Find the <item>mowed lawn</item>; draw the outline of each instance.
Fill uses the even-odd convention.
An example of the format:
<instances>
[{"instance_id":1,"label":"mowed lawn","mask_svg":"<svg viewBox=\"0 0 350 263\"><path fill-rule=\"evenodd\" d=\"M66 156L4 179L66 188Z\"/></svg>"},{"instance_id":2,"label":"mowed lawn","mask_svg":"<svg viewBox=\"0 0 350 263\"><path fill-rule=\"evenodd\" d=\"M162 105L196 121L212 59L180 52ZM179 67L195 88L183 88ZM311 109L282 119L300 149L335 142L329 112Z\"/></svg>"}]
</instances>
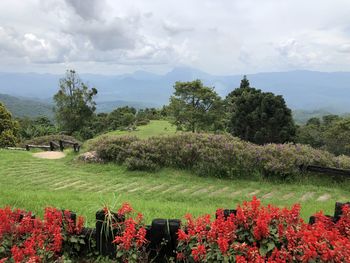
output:
<instances>
[{"instance_id":1,"label":"mowed lawn","mask_svg":"<svg viewBox=\"0 0 350 263\"><path fill-rule=\"evenodd\" d=\"M132 136L136 136L142 139L145 139L154 136L168 135L172 135L176 133L176 127L165 120L152 120L148 125L138 126L136 130L132 131L122 131L120 130L108 132L98 136L90 140L88 140L84 145L86 149L91 143L100 138L104 136L113 136L117 135L121 136L126 135Z\"/></svg>"},{"instance_id":2,"label":"mowed lawn","mask_svg":"<svg viewBox=\"0 0 350 263\"><path fill-rule=\"evenodd\" d=\"M49 160L34 158L30 152L0 150L0 207L8 205L33 211L41 216L44 206L54 206L60 208L70 209L86 217L89 225L93 225L95 212L106 204L112 205L127 201L145 215L146 222L150 223L152 218L181 218L187 213L198 215L209 213L213 214L217 208L233 208L242 201L251 199L254 195L261 199L264 204L270 203L282 207L289 207L295 203L302 203L302 216L306 219L316 211L323 210L327 213L333 213L335 201L350 201L350 184L347 180L337 183L332 178L325 176L314 177L291 183L269 182L259 178L226 180L196 176L186 171L171 169L163 169L155 173L137 172L127 171L125 167L112 164L103 165L97 164L85 164L74 161L75 155L69 152L65 159L55 160Z\"/></svg>"}]
</instances>

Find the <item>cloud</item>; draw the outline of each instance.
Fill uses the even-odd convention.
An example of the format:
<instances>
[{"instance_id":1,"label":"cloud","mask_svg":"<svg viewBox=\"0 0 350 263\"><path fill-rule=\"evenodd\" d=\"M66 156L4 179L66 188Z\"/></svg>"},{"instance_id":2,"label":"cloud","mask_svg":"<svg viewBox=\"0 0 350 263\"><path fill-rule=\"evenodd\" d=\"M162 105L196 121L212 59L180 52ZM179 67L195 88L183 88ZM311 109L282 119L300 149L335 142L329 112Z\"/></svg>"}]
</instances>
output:
<instances>
[{"instance_id":1,"label":"cloud","mask_svg":"<svg viewBox=\"0 0 350 263\"><path fill-rule=\"evenodd\" d=\"M350 53L350 43L346 43L341 45L340 45L338 49L339 52L346 53Z\"/></svg>"},{"instance_id":2,"label":"cloud","mask_svg":"<svg viewBox=\"0 0 350 263\"><path fill-rule=\"evenodd\" d=\"M163 29L168 33L171 35L175 35L186 32L190 32L194 30L194 27L182 26L176 23L169 21L164 21L163 25Z\"/></svg>"},{"instance_id":3,"label":"cloud","mask_svg":"<svg viewBox=\"0 0 350 263\"><path fill-rule=\"evenodd\" d=\"M69 27L64 29L64 32L69 35L76 39L76 42L86 41L90 45L94 48L102 51L106 51L118 49L131 49L135 47L135 43L138 37L137 29L137 25L132 20L131 22L125 19L118 18L116 17L112 22L98 21L77 21L74 23L69 24Z\"/></svg>"},{"instance_id":4,"label":"cloud","mask_svg":"<svg viewBox=\"0 0 350 263\"><path fill-rule=\"evenodd\" d=\"M85 20L100 19L102 16L103 11L106 7L106 1L102 0L96 1L98 0L65 0L65 2L73 8L76 14L78 14L81 18Z\"/></svg>"},{"instance_id":5,"label":"cloud","mask_svg":"<svg viewBox=\"0 0 350 263\"><path fill-rule=\"evenodd\" d=\"M132 0L128 1L116 0L1 0L0 5L0 51L2 58L0 70L6 69L10 62L20 68L27 67L35 70L64 70L65 65L78 65L88 72L113 71L122 68L127 71L154 69L153 65L163 72L178 65L186 65L217 74L250 73L261 71L277 71L303 68L317 70L350 70L349 55L350 50L349 17L350 3L346 0L339 0L330 5L324 1L278 0L217 1L205 0L186 1L182 0L156 1Z\"/></svg>"},{"instance_id":6,"label":"cloud","mask_svg":"<svg viewBox=\"0 0 350 263\"><path fill-rule=\"evenodd\" d=\"M0 51L4 57L13 57L22 58L30 62L35 63L59 63L64 62L65 56L69 51L66 44L61 41L57 37L43 39L39 37L33 33L28 33L22 34L11 28L0 27Z\"/></svg>"}]
</instances>

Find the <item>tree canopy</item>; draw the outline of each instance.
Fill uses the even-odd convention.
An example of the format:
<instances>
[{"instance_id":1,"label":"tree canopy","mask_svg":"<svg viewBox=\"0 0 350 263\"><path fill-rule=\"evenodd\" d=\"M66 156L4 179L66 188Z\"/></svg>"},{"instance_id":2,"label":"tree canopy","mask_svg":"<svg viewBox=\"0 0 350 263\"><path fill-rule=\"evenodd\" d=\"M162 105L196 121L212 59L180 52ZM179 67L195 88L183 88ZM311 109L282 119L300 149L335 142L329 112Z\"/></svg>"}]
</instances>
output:
<instances>
[{"instance_id":1,"label":"tree canopy","mask_svg":"<svg viewBox=\"0 0 350 263\"><path fill-rule=\"evenodd\" d=\"M269 92L263 92L250 86L248 79L244 75L240 87L232 91L226 98L228 117L228 128L230 133L243 139L249 141L259 144L270 143L283 143L293 140L296 130L291 111L287 106L282 96L277 96Z\"/></svg>"},{"instance_id":2,"label":"tree canopy","mask_svg":"<svg viewBox=\"0 0 350 263\"><path fill-rule=\"evenodd\" d=\"M218 125L220 125L220 120L223 115L219 113L222 109L222 103L220 98L213 88L205 87L199 79L191 82L176 82L174 86L175 90L173 95L170 99L170 104L168 109L173 117L173 122L179 130L186 130L194 132L204 130L215 130Z\"/></svg>"},{"instance_id":3,"label":"tree canopy","mask_svg":"<svg viewBox=\"0 0 350 263\"><path fill-rule=\"evenodd\" d=\"M1 102L0 103L0 147L4 147L15 146L18 141L18 125L17 121L13 120L11 114Z\"/></svg>"},{"instance_id":4,"label":"tree canopy","mask_svg":"<svg viewBox=\"0 0 350 263\"><path fill-rule=\"evenodd\" d=\"M305 125L298 127L297 134L297 142L304 144L308 144L313 147L324 149L337 155L345 154L350 155L350 117L341 117L337 115L325 115L321 119L316 117L309 119Z\"/></svg>"},{"instance_id":5,"label":"tree canopy","mask_svg":"<svg viewBox=\"0 0 350 263\"><path fill-rule=\"evenodd\" d=\"M95 103L93 97L97 94L97 90L94 88L89 88L86 84L82 82L77 73L73 70L67 70L65 78L60 79L60 87L58 92L54 96L54 100L56 104L55 111L57 122L61 128L69 134L80 131L92 119L95 109Z\"/></svg>"}]
</instances>

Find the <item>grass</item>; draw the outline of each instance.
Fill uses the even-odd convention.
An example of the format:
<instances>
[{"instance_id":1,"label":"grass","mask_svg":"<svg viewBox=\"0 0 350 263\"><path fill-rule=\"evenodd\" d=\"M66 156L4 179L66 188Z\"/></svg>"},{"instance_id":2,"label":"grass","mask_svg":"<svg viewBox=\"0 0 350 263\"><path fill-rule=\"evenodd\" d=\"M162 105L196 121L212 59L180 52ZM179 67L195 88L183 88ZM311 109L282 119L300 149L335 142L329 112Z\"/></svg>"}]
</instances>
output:
<instances>
[{"instance_id":1,"label":"grass","mask_svg":"<svg viewBox=\"0 0 350 263\"><path fill-rule=\"evenodd\" d=\"M112 164L103 165L95 164L85 164L74 161L75 155L69 151L65 159L55 160L49 160L34 158L30 152L0 150L0 207L8 205L33 211L41 216L44 206L54 206L60 208L70 209L86 217L89 225L93 225L95 212L106 204L128 201L139 211L143 213L148 223L155 218L182 218L184 214L189 213L196 215L207 213L213 214L217 208L233 208L244 200L249 200L254 195L262 199L263 203L289 207L295 203L302 203L302 216L306 219L316 211L323 210L329 214L333 213L335 201L349 201L350 181L335 182L332 178L325 176L317 176L302 179L298 182L287 183L266 181L260 178L227 180L195 176L187 171L168 169L163 169L154 173L127 171L125 167ZM328 194L328 200L321 201L317 199ZM159 122L153 122L156 127Z\"/></svg>"},{"instance_id":2,"label":"grass","mask_svg":"<svg viewBox=\"0 0 350 263\"><path fill-rule=\"evenodd\" d=\"M133 135L141 138L142 139L148 138L152 136L166 135L170 135L175 133L176 131L176 127L165 120L152 120L148 125L138 126L136 131L113 131L105 134L108 135Z\"/></svg>"},{"instance_id":3,"label":"grass","mask_svg":"<svg viewBox=\"0 0 350 263\"><path fill-rule=\"evenodd\" d=\"M120 130L108 132L98 136L84 143L84 148L88 148L90 144L98 139L103 136L120 136L125 135L136 136L142 139L145 139L154 136L166 135L170 135L175 134L176 130L176 127L165 120L151 120L149 124L147 125L142 126L138 126L136 130L134 131L122 131Z\"/></svg>"}]
</instances>

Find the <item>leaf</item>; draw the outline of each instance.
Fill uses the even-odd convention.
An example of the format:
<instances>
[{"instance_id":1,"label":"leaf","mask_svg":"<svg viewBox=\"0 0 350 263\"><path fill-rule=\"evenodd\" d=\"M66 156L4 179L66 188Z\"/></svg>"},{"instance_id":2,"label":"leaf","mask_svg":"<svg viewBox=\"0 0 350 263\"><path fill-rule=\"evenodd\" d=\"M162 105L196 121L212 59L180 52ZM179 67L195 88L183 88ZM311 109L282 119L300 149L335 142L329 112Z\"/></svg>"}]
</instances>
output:
<instances>
[{"instance_id":1,"label":"leaf","mask_svg":"<svg viewBox=\"0 0 350 263\"><path fill-rule=\"evenodd\" d=\"M71 236L69 239L69 241L73 243L77 243L78 241L78 240L75 236Z\"/></svg>"}]
</instances>

